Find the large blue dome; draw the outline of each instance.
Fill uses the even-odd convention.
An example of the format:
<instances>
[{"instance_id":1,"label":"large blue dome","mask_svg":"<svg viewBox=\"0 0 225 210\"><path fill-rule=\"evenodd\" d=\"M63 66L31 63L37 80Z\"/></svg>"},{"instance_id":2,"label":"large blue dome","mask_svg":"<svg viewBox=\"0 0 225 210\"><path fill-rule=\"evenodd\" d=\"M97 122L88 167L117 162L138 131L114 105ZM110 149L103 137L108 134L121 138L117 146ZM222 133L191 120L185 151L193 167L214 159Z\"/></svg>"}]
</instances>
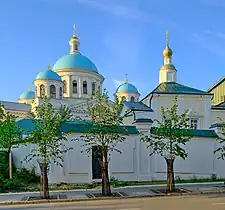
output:
<instances>
[{"instance_id":1,"label":"large blue dome","mask_svg":"<svg viewBox=\"0 0 225 210\"><path fill-rule=\"evenodd\" d=\"M49 69L48 70L41 72L37 75L36 79L48 79L62 81L61 77L55 72Z\"/></svg>"},{"instance_id":2,"label":"large blue dome","mask_svg":"<svg viewBox=\"0 0 225 210\"><path fill-rule=\"evenodd\" d=\"M58 60L55 64L53 68L53 70L68 68L75 68L86 69L91 71L98 72L97 68L93 62L91 60L79 53L74 53L76 54L71 54L65 55Z\"/></svg>"},{"instance_id":3,"label":"large blue dome","mask_svg":"<svg viewBox=\"0 0 225 210\"><path fill-rule=\"evenodd\" d=\"M121 85L117 88L116 92L133 92L138 93L138 92L137 88L133 85L127 82Z\"/></svg>"},{"instance_id":4,"label":"large blue dome","mask_svg":"<svg viewBox=\"0 0 225 210\"><path fill-rule=\"evenodd\" d=\"M27 91L23 93L22 93L19 98L20 99L34 99L35 98L35 94L34 91Z\"/></svg>"}]
</instances>

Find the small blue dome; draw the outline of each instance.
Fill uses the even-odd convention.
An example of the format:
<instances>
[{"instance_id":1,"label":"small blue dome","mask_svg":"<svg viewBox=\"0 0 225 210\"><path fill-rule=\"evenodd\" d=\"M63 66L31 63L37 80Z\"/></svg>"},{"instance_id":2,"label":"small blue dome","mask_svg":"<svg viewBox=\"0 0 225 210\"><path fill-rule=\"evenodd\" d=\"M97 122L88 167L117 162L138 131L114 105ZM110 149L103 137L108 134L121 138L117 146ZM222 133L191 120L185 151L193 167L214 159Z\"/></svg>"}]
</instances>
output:
<instances>
[{"instance_id":1,"label":"small blue dome","mask_svg":"<svg viewBox=\"0 0 225 210\"><path fill-rule=\"evenodd\" d=\"M97 68L93 62L91 60L79 53L75 53L77 54L71 54L65 55L58 60L55 64L53 68L53 70L68 68L76 68L87 69L91 71L98 72Z\"/></svg>"},{"instance_id":2,"label":"small blue dome","mask_svg":"<svg viewBox=\"0 0 225 210\"><path fill-rule=\"evenodd\" d=\"M125 83L121 85L117 88L116 92L134 92L138 93L138 92L137 88L133 85L129 83L125 82L127 83Z\"/></svg>"},{"instance_id":3,"label":"small blue dome","mask_svg":"<svg viewBox=\"0 0 225 210\"><path fill-rule=\"evenodd\" d=\"M35 98L35 94L34 91L27 91L23 93L22 93L19 98L20 99L34 99Z\"/></svg>"},{"instance_id":4,"label":"small blue dome","mask_svg":"<svg viewBox=\"0 0 225 210\"><path fill-rule=\"evenodd\" d=\"M37 75L36 79L48 79L62 81L61 77L55 72L49 69L48 70L41 72Z\"/></svg>"}]
</instances>

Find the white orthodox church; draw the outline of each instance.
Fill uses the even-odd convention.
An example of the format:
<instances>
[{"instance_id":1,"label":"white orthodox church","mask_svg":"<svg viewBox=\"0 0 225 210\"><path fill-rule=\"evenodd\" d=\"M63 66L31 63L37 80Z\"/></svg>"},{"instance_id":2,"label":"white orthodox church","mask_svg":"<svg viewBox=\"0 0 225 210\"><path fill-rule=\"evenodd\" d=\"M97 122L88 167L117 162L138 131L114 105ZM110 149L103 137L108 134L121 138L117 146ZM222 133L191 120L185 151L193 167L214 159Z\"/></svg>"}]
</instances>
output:
<instances>
[{"instance_id":1,"label":"white orthodox church","mask_svg":"<svg viewBox=\"0 0 225 210\"><path fill-rule=\"evenodd\" d=\"M177 70L172 61L172 51L169 45L167 37L166 46L163 52L164 62L159 71L159 83L155 89L149 90L149 94L141 98L138 89L127 81L118 87L115 94L124 105L121 114L125 115L124 124L128 129L129 135L125 141L117 146L122 152L122 155L114 151L110 157L110 175L121 180L133 180L137 181L158 180L166 178L166 165L163 157L155 155L149 156L150 151L146 147L140 140L138 132L142 132L147 135L151 132L151 128L155 126L154 119L161 120L161 107L171 107L175 96L178 96L179 113L183 113L187 109L190 122L190 127L192 134L192 140L185 146L188 153L188 157L185 161L178 158L175 161L175 175L182 178L203 177L210 177L215 174L219 177L225 177L225 162L217 159L213 152L218 146L216 139L220 132L220 128L218 122L218 116L225 120L225 107L212 105L212 94L207 92L183 85L177 82ZM80 52L80 41L75 32L69 42L69 53L58 59L53 67L46 70L38 74L34 81L34 86L35 92L30 90L22 94L19 98L18 103L5 101L0 101L4 106L5 110L19 116L18 124L23 127L30 128L30 120L26 119L28 112L31 108L32 101L35 101L37 105L40 104L41 98L44 96L50 97L52 102L56 107L64 104L73 109L74 113L74 120L69 123L65 129L73 128L73 133L68 136L68 140L80 136L86 129L82 121L89 119L86 109L86 98L91 97L93 93L97 90L101 91L104 78L100 73L94 63ZM64 162L63 167L58 167L52 164L50 167L50 173L49 177L51 183L89 183L97 181L101 178L99 164L100 156L95 152L94 148L91 156L81 152L80 142L68 143L75 149L63 155ZM36 161L28 163L20 163L29 152L34 145L29 146L13 149L13 160L18 167L31 167L35 165L39 171Z\"/></svg>"}]
</instances>

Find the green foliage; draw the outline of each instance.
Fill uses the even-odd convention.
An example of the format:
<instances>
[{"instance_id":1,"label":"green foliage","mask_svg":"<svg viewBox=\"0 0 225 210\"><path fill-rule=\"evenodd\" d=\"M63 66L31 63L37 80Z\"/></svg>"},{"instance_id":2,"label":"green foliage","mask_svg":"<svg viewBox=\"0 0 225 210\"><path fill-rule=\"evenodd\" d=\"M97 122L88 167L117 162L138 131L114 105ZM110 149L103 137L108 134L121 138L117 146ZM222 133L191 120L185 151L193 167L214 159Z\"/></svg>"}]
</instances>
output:
<instances>
[{"instance_id":1,"label":"green foliage","mask_svg":"<svg viewBox=\"0 0 225 210\"><path fill-rule=\"evenodd\" d=\"M16 124L17 117L9 113L5 113L4 110L4 108L1 104L0 107L0 148L10 150L12 146L16 146L20 144L23 141L21 137L22 131L20 127Z\"/></svg>"},{"instance_id":2,"label":"green foliage","mask_svg":"<svg viewBox=\"0 0 225 210\"><path fill-rule=\"evenodd\" d=\"M116 147L117 143L121 142L125 140L126 132L121 132L120 126L123 122L123 118L119 117L118 113L121 108L120 104L116 103L112 103L109 99L108 93L104 90L103 94L96 92L93 98L87 101L87 110L93 124L87 134L81 135L80 139L76 139L79 141L83 141L85 143L81 146L85 147L85 151L89 153L92 149L92 146L98 146L99 149L106 152L114 150L120 152Z\"/></svg>"},{"instance_id":3,"label":"green foliage","mask_svg":"<svg viewBox=\"0 0 225 210\"><path fill-rule=\"evenodd\" d=\"M36 183L40 182L40 176L36 174L35 169L35 167L34 167L30 170L29 170L25 168L17 169L15 174L14 176L16 180L19 180L23 182L21 183L27 184Z\"/></svg>"},{"instance_id":4,"label":"green foliage","mask_svg":"<svg viewBox=\"0 0 225 210\"><path fill-rule=\"evenodd\" d=\"M214 152L214 154L217 153L219 154L218 159L220 159L224 160L225 158L225 121L224 123L220 117L219 119L221 122L221 133L222 134L218 135L217 141L220 143L220 147L217 148Z\"/></svg>"},{"instance_id":5,"label":"green foliage","mask_svg":"<svg viewBox=\"0 0 225 210\"><path fill-rule=\"evenodd\" d=\"M3 179L7 179L8 177L8 152L6 151L0 151L0 175L1 175ZM12 164L12 170L14 174L16 172L16 168L14 164Z\"/></svg>"},{"instance_id":6,"label":"green foliage","mask_svg":"<svg viewBox=\"0 0 225 210\"><path fill-rule=\"evenodd\" d=\"M151 133L150 136L145 136L141 138L142 141L147 143L147 147L149 147L152 149L152 153L149 155L155 154L153 153L159 154L162 156L172 154L172 155L180 157L184 159L187 157L187 153L182 147L182 145L185 145L191 138L192 137L188 135L184 135L182 129L186 129L189 128L187 115L187 111L186 111L180 115L178 114L178 110L177 97L175 97L173 106L169 109L169 108L166 109L162 107L161 109L162 121L160 121L156 120L157 124L158 124L157 128L154 129L154 133Z\"/></svg>"},{"instance_id":7,"label":"green foliage","mask_svg":"<svg viewBox=\"0 0 225 210\"><path fill-rule=\"evenodd\" d=\"M110 179L110 184L115 187L124 186L129 186L130 183L127 181L122 181L112 176Z\"/></svg>"},{"instance_id":8,"label":"green foliage","mask_svg":"<svg viewBox=\"0 0 225 210\"><path fill-rule=\"evenodd\" d=\"M29 161L36 157L37 158L43 158L45 162L52 161L58 165L62 166L62 154L73 148L67 148L64 143L67 140L66 135L61 129L62 124L69 120L71 116L71 111L67 106L62 106L56 110L50 102L46 97L43 101L42 105L35 108L32 113L30 113L34 128L29 134L26 138L26 142L29 143L35 144L39 147L37 149L33 149L31 154L26 157L24 160Z\"/></svg>"}]
</instances>

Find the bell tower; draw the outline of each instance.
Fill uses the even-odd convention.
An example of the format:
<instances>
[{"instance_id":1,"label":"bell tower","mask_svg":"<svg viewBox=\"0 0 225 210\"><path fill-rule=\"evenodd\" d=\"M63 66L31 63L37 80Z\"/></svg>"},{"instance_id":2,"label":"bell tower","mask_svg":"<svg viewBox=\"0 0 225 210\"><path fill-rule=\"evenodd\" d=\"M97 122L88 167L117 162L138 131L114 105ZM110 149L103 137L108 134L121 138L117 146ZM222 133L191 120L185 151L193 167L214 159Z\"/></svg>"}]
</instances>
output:
<instances>
[{"instance_id":1,"label":"bell tower","mask_svg":"<svg viewBox=\"0 0 225 210\"><path fill-rule=\"evenodd\" d=\"M172 58L173 52L171 48L169 46L169 33L170 32L166 31L166 46L163 52L164 63L162 67L160 68L159 75L159 83L168 82L176 82L177 80L177 71L175 67L172 63Z\"/></svg>"}]
</instances>

